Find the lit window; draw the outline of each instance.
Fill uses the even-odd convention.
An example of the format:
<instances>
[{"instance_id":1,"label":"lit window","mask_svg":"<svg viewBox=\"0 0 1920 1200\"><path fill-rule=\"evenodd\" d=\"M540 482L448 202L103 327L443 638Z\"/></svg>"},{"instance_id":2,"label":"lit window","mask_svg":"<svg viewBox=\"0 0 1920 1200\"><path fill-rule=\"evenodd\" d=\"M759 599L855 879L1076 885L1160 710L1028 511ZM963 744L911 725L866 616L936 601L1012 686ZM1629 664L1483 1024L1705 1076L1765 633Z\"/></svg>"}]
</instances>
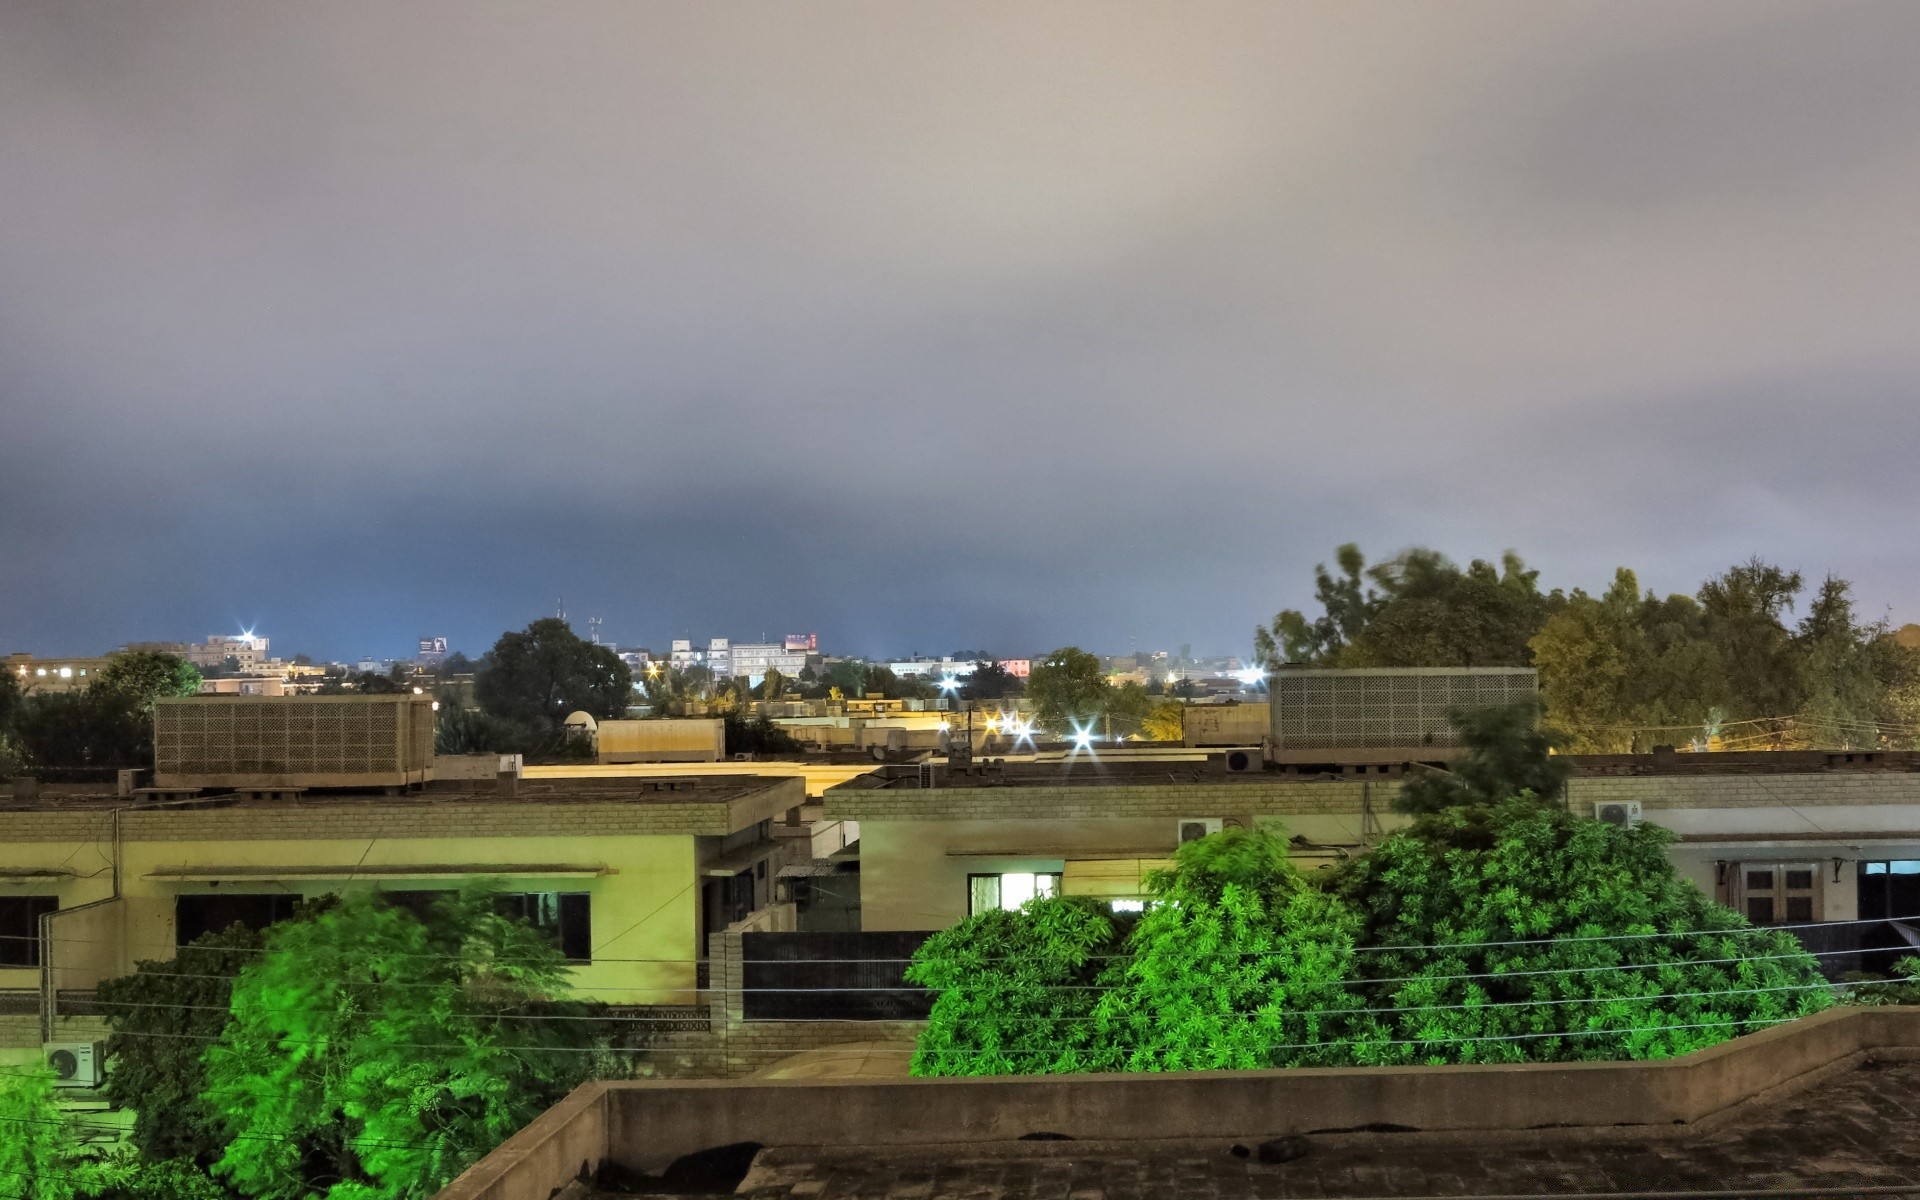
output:
<instances>
[{"instance_id":1,"label":"lit window","mask_svg":"<svg viewBox=\"0 0 1920 1200\"><path fill-rule=\"evenodd\" d=\"M1015 910L1031 899L1053 897L1059 894L1061 875L1056 873L969 874L969 915L995 910Z\"/></svg>"},{"instance_id":2,"label":"lit window","mask_svg":"<svg viewBox=\"0 0 1920 1200\"><path fill-rule=\"evenodd\" d=\"M37 677L43 677L47 675L47 670L44 668L37 668L35 673Z\"/></svg>"},{"instance_id":3,"label":"lit window","mask_svg":"<svg viewBox=\"0 0 1920 1200\"><path fill-rule=\"evenodd\" d=\"M1109 909L1115 913L1140 913L1144 911L1145 901L1138 899L1116 899L1109 902Z\"/></svg>"},{"instance_id":4,"label":"lit window","mask_svg":"<svg viewBox=\"0 0 1920 1200\"><path fill-rule=\"evenodd\" d=\"M73 669L70 667L62 667L58 669L60 678L73 678Z\"/></svg>"}]
</instances>

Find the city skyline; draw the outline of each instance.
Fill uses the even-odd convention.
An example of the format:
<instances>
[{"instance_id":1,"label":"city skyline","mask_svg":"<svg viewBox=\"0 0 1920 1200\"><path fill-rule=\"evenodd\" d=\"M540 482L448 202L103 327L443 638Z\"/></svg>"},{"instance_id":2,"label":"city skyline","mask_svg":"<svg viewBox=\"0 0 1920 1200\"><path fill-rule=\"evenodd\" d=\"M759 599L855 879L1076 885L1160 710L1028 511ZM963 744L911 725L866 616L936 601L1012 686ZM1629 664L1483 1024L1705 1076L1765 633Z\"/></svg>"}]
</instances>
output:
<instances>
[{"instance_id":1,"label":"city skyline","mask_svg":"<svg viewBox=\"0 0 1920 1200\"><path fill-rule=\"evenodd\" d=\"M0 0L0 199L0 362L1 644L55 654L256 623L319 657L407 645L424 629L477 648L568 601L619 639L805 626L847 652L1178 645L1243 654L1255 623L1310 601L1311 567L1351 540L1377 558L1422 543L1462 560L1516 549L1556 584L1598 590L1622 564L1659 592L1680 591L1751 555L1854 581L1863 614L1912 621L1920 571L1896 514L1917 502L1919 246L1911 197L1920 159L1920 81L1905 60L1920 10L1897 4L1579 5L1317 5L904 7L845 3L743 13L580 1L560 21L535 8Z\"/></svg>"}]
</instances>

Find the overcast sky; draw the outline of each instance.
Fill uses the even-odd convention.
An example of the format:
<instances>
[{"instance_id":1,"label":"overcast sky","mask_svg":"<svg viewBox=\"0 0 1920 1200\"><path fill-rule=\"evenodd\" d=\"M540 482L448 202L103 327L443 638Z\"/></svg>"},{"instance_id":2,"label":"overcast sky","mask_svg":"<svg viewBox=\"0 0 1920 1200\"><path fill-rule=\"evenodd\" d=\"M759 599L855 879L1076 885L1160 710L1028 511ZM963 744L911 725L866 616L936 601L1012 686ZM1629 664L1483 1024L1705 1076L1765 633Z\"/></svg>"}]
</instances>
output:
<instances>
[{"instance_id":1,"label":"overcast sky","mask_svg":"<svg viewBox=\"0 0 1920 1200\"><path fill-rule=\"evenodd\" d=\"M1244 652L1254 623L1309 598L1311 567L1348 539L1379 555L1426 543L1461 559L1519 549L1555 584L1600 588L1621 562L1667 592L1753 554L1854 580L1867 614L1920 620L1920 336L1920 3L1163 3L511 3L0 0L0 652L91 653L131 639L194 638L255 623L289 654L404 656L418 634L444 633L470 652L564 602L621 643L818 631L827 650L872 653L1159 648Z\"/></svg>"}]
</instances>

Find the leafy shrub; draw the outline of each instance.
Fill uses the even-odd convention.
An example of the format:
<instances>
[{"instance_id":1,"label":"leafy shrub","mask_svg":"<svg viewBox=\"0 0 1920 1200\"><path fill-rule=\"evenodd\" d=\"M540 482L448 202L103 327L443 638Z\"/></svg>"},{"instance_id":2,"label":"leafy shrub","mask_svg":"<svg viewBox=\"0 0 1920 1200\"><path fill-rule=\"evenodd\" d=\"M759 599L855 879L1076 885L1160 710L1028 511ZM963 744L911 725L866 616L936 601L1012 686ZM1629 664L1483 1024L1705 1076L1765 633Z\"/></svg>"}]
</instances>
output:
<instances>
[{"instance_id":1,"label":"leafy shrub","mask_svg":"<svg viewBox=\"0 0 1920 1200\"><path fill-rule=\"evenodd\" d=\"M1171 869L1152 874L1147 881L1152 901L1130 936L1127 956L1111 973L1097 1009L1102 1033L1113 1054L1102 1062L1111 1069L1161 1070L1346 1064L1354 1059L1354 1044L1367 1027L1360 1000L1350 986L1357 922L1340 900L1318 889L1287 861L1287 842L1268 832L1233 829L1179 847Z\"/></svg>"},{"instance_id":2,"label":"leafy shrub","mask_svg":"<svg viewBox=\"0 0 1920 1200\"><path fill-rule=\"evenodd\" d=\"M567 966L559 950L525 922L500 916L484 889L441 900L428 923L372 897L354 897L309 920L283 923L268 931L264 953L235 980L229 1025L206 1056L206 1101L225 1116L229 1145L214 1170L245 1194L272 1200L409 1200L430 1195L586 1077L592 1066L593 1022L543 1021L542 1005L565 996Z\"/></svg>"},{"instance_id":3,"label":"leafy shrub","mask_svg":"<svg viewBox=\"0 0 1920 1200\"><path fill-rule=\"evenodd\" d=\"M51 1074L39 1071L10 1071L0 1075L0 1192L27 1200L67 1200L72 1195L69 1144L54 1097Z\"/></svg>"},{"instance_id":4,"label":"leafy shrub","mask_svg":"<svg viewBox=\"0 0 1920 1200\"><path fill-rule=\"evenodd\" d=\"M1037 1074L1088 1070L1107 1055L1095 1049L1094 1010L1100 994L1097 987L1108 954L1116 949L1115 924L1100 906L1084 899L1050 898L1033 900L1017 911L986 911L932 937L918 950L905 978L938 993L927 1025L918 1042L910 1070L916 1075Z\"/></svg>"},{"instance_id":5,"label":"leafy shrub","mask_svg":"<svg viewBox=\"0 0 1920 1200\"><path fill-rule=\"evenodd\" d=\"M203 1051L225 1031L234 978L259 958L263 935L237 924L226 930L210 933L179 949L174 959L138 962L134 973L98 984L98 999L107 1012L111 1032L106 1047L115 1068L107 1075L106 1098L115 1106L136 1112L131 1141L151 1160L185 1159L204 1167L218 1160L227 1143L222 1116L204 1102Z\"/></svg>"},{"instance_id":6,"label":"leafy shrub","mask_svg":"<svg viewBox=\"0 0 1920 1200\"><path fill-rule=\"evenodd\" d=\"M211 1178L198 1164L180 1160L146 1161L134 1154L123 1154L81 1164L74 1175L79 1200L231 1200L232 1194Z\"/></svg>"},{"instance_id":7,"label":"leafy shrub","mask_svg":"<svg viewBox=\"0 0 1920 1200\"><path fill-rule=\"evenodd\" d=\"M1660 1058L1689 1051L1826 1007L1833 999L1813 957L1787 932L1752 928L1737 914L1713 902L1676 872L1664 852L1673 835L1649 824L1627 831L1519 796L1494 805L1457 808L1426 816L1338 873L1337 888L1363 922L1358 960L1369 1003L1397 1043L1368 1049L1374 1062L1495 1062Z\"/></svg>"},{"instance_id":8,"label":"leafy shrub","mask_svg":"<svg viewBox=\"0 0 1920 1200\"><path fill-rule=\"evenodd\" d=\"M1893 964L1891 977L1868 972L1851 972L1841 977L1840 1002L1858 1006L1920 1005L1920 958L1907 954Z\"/></svg>"}]
</instances>

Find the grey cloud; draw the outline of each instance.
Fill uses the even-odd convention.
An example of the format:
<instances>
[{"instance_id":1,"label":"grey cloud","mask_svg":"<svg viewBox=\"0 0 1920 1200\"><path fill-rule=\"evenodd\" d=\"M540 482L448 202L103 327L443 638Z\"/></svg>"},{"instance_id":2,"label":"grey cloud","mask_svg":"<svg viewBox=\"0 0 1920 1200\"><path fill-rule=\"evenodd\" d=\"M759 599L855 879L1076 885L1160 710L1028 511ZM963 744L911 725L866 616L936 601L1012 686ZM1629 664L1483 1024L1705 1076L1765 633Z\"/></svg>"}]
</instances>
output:
<instances>
[{"instance_id":1,"label":"grey cloud","mask_svg":"<svg viewBox=\"0 0 1920 1200\"><path fill-rule=\"evenodd\" d=\"M1580 5L816 5L733 9L702 5L349 3L320 6L0 0L0 279L0 548L0 647L83 651L135 637L195 636L246 618L315 653L401 652L416 633L445 628L471 648L566 598L624 640L818 627L832 645L869 651L1179 644L1243 650L1253 623L1307 597L1311 564L1351 538L1379 553L1426 541L1465 558L1515 545L1570 583L1600 584L1616 561L1679 589L1748 552L1852 569L1873 606L1904 604L1920 581L1893 514L1912 501L1911 326L1920 298L1920 157L1907 8L1872 4Z\"/></svg>"}]
</instances>

